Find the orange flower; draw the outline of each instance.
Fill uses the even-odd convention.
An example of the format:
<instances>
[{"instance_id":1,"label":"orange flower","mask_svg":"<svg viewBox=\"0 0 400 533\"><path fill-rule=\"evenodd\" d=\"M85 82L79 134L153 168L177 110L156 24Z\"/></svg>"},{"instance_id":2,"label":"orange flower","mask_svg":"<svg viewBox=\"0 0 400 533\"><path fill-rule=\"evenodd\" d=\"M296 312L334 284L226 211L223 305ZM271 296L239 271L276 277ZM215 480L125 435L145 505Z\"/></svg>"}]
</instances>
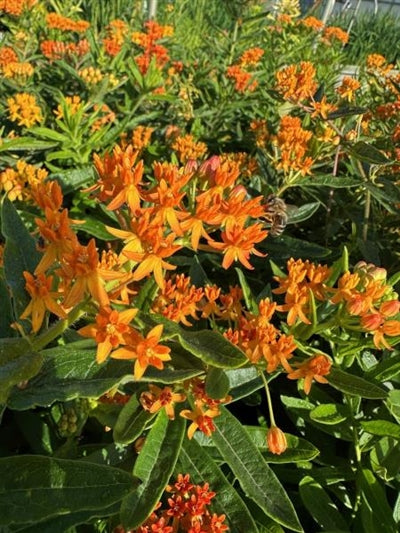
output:
<instances>
[{"instance_id":1,"label":"orange flower","mask_svg":"<svg viewBox=\"0 0 400 533\"><path fill-rule=\"evenodd\" d=\"M265 255L255 249L254 245L264 240L269 232L265 231L262 224L256 223L244 229L242 225L236 224L221 233L221 238L223 242L216 242L212 240L209 241L210 246L217 250L221 250L224 255L222 265L224 269L228 269L234 261L240 261L247 269L254 269L249 262L249 258L252 253L263 258Z\"/></svg>"},{"instance_id":2,"label":"orange flower","mask_svg":"<svg viewBox=\"0 0 400 533\"><path fill-rule=\"evenodd\" d=\"M129 341L125 347L119 348L111 353L111 357L117 359L135 359L134 370L134 376L137 381L141 378L149 365L153 366L160 370L164 369L164 362L171 360L170 353L170 348L159 344L163 329L163 325L157 325L147 334L146 338L136 334L130 337Z\"/></svg>"},{"instance_id":3,"label":"orange flower","mask_svg":"<svg viewBox=\"0 0 400 533\"><path fill-rule=\"evenodd\" d=\"M220 415L218 408L207 409L204 413L202 407L202 402L196 402L196 407L192 410L182 410L179 415L186 419L193 420L189 427L187 433L189 439L193 439L192 438L195 432L198 429L203 432L206 436L210 436L215 430L215 427L212 419Z\"/></svg>"},{"instance_id":4,"label":"orange flower","mask_svg":"<svg viewBox=\"0 0 400 533\"><path fill-rule=\"evenodd\" d=\"M137 309L129 309L119 312L108 307L101 307L96 317L96 324L90 324L78 330L79 334L85 337L95 338L97 345L97 350L96 359L99 364L105 361L112 350L117 348L121 344L125 345L127 343L126 338L128 333L132 335L133 331L129 326L130 323L136 315L138 311Z\"/></svg>"},{"instance_id":5,"label":"orange flower","mask_svg":"<svg viewBox=\"0 0 400 533\"><path fill-rule=\"evenodd\" d=\"M315 93L317 89L317 82L314 80L316 73L314 66L309 61L303 61L298 64L293 64L283 68L276 73L277 84L276 88L278 92L282 94L283 98L295 102L301 102L312 97Z\"/></svg>"},{"instance_id":6,"label":"orange flower","mask_svg":"<svg viewBox=\"0 0 400 533\"><path fill-rule=\"evenodd\" d=\"M50 207L45 207L45 215L46 219L44 221L38 218L34 219L37 225L41 236L44 240L44 254L41 259L35 270L36 273L45 271L57 261L64 257L65 254L72 252L74 246L78 244L76 235L70 227L71 223L77 222L68 217L68 210L64 208L63 212L55 211Z\"/></svg>"},{"instance_id":7,"label":"orange flower","mask_svg":"<svg viewBox=\"0 0 400 533\"><path fill-rule=\"evenodd\" d=\"M149 390L142 393L140 397L140 402L143 408L151 413L155 413L164 408L168 417L172 420L175 418L174 403L185 401L186 395L182 393L175 393L171 387L164 387L163 389L151 384L149 386Z\"/></svg>"},{"instance_id":8,"label":"orange flower","mask_svg":"<svg viewBox=\"0 0 400 533\"><path fill-rule=\"evenodd\" d=\"M337 87L336 91L343 99L347 99L349 103L352 101L354 96L354 92L359 89L361 85L359 81L349 76L345 76L342 80L341 86Z\"/></svg>"},{"instance_id":9,"label":"orange flower","mask_svg":"<svg viewBox=\"0 0 400 533\"><path fill-rule=\"evenodd\" d=\"M20 318L24 319L32 315L32 330L35 334L39 330L43 322L46 311L53 313L60 318L66 318L67 315L60 305L56 301L61 295L56 291L52 291L51 289L53 282L53 276L46 277L42 272L34 276L30 273L24 270L23 274L26 282L25 288L31 297L31 301L22 314Z\"/></svg>"},{"instance_id":10,"label":"orange flower","mask_svg":"<svg viewBox=\"0 0 400 533\"><path fill-rule=\"evenodd\" d=\"M67 291L64 303L65 307L72 307L82 301L88 293L99 303L101 307L105 307L109 305L109 299L106 291L104 287L103 273L99 267L99 256L96 247L95 239L91 239L86 247L78 242L73 243L73 248L71 252L64 254L61 269L62 277L71 284Z\"/></svg>"},{"instance_id":11,"label":"orange flower","mask_svg":"<svg viewBox=\"0 0 400 533\"><path fill-rule=\"evenodd\" d=\"M14 98L7 98L9 118L12 122L17 122L19 126L25 126L28 128L34 125L36 122L41 123L43 119L41 110L37 103L35 96L27 93L17 93Z\"/></svg>"},{"instance_id":12,"label":"orange flower","mask_svg":"<svg viewBox=\"0 0 400 533\"><path fill-rule=\"evenodd\" d=\"M264 53L265 52L262 48L256 47L248 49L244 52L243 53L240 58L239 61L240 66L244 67L257 65Z\"/></svg>"},{"instance_id":13,"label":"orange flower","mask_svg":"<svg viewBox=\"0 0 400 533\"><path fill-rule=\"evenodd\" d=\"M304 378L304 392L308 395L311 389L312 381L314 380L322 384L328 383L328 380L324 376L329 374L332 363L326 355L319 354L298 365L298 369L291 372L286 376L290 379L297 379Z\"/></svg>"},{"instance_id":14,"label":"orange flower","mask_svg":"<svg viewBox=\"0 0 400 533\"><path fill-rule=\"evenodd\" d=\"M271 426L267 433L267 442L268 448L271 453L279 455L284 452L287 448L287 442L285 434L281 429L276 426Z\"/></svg>"},{"instance_id":15,"label":"orange flower","mask_svg":"<svg viewBox=\"0 0 400 533\"><path fill-rule=\"evenodd\" d=\"M207 152L207 146L204 142L195 141L193 135L188 134L176 137L171 147L177 154L179 161L183 164L190 160L194 160L201 159Z\"/></svg>"},{"instance_id":16,"label":"orange flower","mask_svg":"<svg viewBox=\"0 0 400 533\"><path fill-rule=\"evenodd\" d=\"M334 42L336 40L343 44L347 43L349 39L349 34L340 28L331 26L332 27L326 27L323 32L323 37L322 41L326 43L326 44L330 44Z\"/></svg>"},{"instance_id":17,"label":"orange flower","mask_svg":"<svg viewBox=\"0 0 400 533\"><path fill-rule=\"evenodd\" d=\"M198 304L203 296L203 289L195 287L191 282L190 278L182 274L177 276L174 280L168 280L152 305L152 311L161 314L166 317L175 322L180 322L187 326L192 326L192 324L188 319L189 316L197 320L197 312L200 310Z\"/></svg>"}]
</instances>

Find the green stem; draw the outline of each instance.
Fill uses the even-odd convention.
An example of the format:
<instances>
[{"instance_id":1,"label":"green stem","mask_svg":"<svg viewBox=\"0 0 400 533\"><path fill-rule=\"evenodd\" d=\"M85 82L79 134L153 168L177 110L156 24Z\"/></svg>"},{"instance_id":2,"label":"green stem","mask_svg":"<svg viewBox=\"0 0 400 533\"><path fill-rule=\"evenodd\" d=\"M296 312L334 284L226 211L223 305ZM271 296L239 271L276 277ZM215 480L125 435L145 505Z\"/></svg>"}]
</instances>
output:
<instances>
[{"instance_id":1,"label":"green stem","mask_svg":"<svg viewBox=\"0 0 400 533\"><path fill-rule=\"evenodd\" d=\"M85 301L71 310L66 319L59 321L32 342L32 347L34 351L39 351L47 346L51 342L58 337L72 324L87 312L84 308L87 302Z\"/></svg>"},{"instance_id":2,"label":"green stem","mask_svg":"<svg viewBox=\"0 0 400 533\"><path fill-rule=\"evenodd\" d=\"M270 420L270 426L272 427L276 427L276 425L273 410L272 401L269 388L268 382L262 370L259 370L259 373L263 381L265 390L266 392L268 407Z\"/></svg>"}]
</instances>

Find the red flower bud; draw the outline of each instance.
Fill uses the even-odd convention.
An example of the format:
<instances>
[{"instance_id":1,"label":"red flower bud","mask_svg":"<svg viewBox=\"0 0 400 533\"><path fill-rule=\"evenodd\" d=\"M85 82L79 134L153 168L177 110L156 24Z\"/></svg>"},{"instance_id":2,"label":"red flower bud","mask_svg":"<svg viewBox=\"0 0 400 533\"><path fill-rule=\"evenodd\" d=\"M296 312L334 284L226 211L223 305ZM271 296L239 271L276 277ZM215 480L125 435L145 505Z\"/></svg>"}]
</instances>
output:
<instances>
[{"instance_id":1,"label":"red flower bud","mask_svg":"<svg viewBox=\"0 0 400 533\"><path fill-rule=\"evenodd\" d=\"M287 448L287 442L285 434L281 429L276 426L272 426L268 431L266 436L268 448L271 453L279 455L284 452Z\"/></svg>"}]
</instances>

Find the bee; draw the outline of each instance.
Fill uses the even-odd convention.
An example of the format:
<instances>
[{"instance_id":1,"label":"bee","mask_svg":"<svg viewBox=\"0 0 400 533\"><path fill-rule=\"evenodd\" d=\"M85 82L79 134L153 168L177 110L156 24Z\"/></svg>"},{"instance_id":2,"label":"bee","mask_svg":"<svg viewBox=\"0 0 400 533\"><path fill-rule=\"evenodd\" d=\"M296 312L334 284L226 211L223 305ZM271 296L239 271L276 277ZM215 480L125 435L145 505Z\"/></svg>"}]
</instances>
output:
<instances>
[{"instance_id":1,"label":"bee","mask_svg":"<svg viewBox=\"0 0 400 533\"><path fill-rule=\"evenodd\" d=\"M276 237L281 235L284 231L288 222L289 218L288 211L288 207L283 199L273 194L269 194L265 199L265 214L262 218L270 225L270 235Z\"/></svg>"}]
</instances>

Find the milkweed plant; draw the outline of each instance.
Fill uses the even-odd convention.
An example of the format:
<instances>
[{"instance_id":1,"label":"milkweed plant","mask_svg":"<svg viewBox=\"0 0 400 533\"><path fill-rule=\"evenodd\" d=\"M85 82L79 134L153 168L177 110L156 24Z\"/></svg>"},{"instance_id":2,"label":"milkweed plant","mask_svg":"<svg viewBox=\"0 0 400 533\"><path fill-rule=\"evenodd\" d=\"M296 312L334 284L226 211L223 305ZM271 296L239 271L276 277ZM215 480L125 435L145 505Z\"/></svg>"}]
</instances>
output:
<instances>
[{"instance_id":1,"label":"milkweed plant","mask_svg":"<svg viewBox=\"0 0 400 533\"><path fill-rule=\"evenodd\" d=\"M351 76L344 74L344 48L352 36L312 15L301 15L297 2L279 2L271 11L250 0L241 6L241 16L208 21L207 31L193 23L183 1L160 3L157 19L147 20L140 2L115 2L114 10L97 11L85 1L0 0L3 29L0 38L0 221L0 530L6 533L104 533L340 532L395 533L400 525L400 352L399 252L400 240L400 76L396 66L377 53L366 57Z\"/></svg>"}]
</instances>

